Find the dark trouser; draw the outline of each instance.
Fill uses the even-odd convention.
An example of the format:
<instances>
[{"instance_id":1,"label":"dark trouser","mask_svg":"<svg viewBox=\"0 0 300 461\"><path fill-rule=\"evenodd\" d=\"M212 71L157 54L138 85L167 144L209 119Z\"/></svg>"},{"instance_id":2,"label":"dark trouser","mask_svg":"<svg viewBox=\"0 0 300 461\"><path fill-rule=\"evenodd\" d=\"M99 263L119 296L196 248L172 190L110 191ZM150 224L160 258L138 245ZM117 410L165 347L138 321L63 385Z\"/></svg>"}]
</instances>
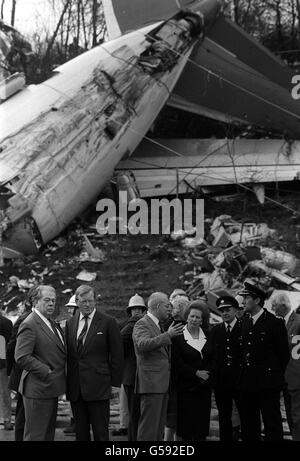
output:
<instances>
[{"instance_id":1,"label":"dark trouser","mask_svg":"<svg viewBox=\"0 0 300 461\"><path fill-rule=\"evenodd\" d=\"M164 425L165 427L167 409L168 395L167 393L163 394L140 394L140 403L141 401L140 410L141 412L139 420L138 427L137 441L163 441L164 435Z\"/></svg>"},{"instance_id":2,"label":"dark trouser","mask_svg":"<svg viewBox=\"0 0 300 461\"><path fill-rule=\"evenodd\" d=\"M300 441L300 389L284 389L283 395L284 397L285 406L288 424L294 442L295 441Z\"/></svg>"},{"instance_id":3,"label":"dark trouser","mask_svg":"<svg viewBox=\"0 0 300 461\"><path fill-rule=\"evenodd\" d=\"M134 386L123 385L125 390L128 402L129 415L128 434L128 441L136 441L137 439L138 423L140 415L140 395L135 393L134 392Z\"/></svg>"},{"instance_id":4,"label":"dark trouser","mask_svg":"<svg viewBox=\"0 0 300 461\"><path fill-rule=\"evenodd\" d=\"M220 441L233 441L232 413L233 407L233 401L235 402L239 415L241 414L239 397L237 391L232 389L228 389L216 388L214 391L216 403L218 411L219 417L219 421Z\"/></svg>"},{"instance_id":5,"label":"dark trouser","mask_svg":"<svg viewBox=\"0 0 300 461\"><path fill-rule=\"evenodd\" d=\"M58 402L58 398L46 399L36 399L28 398L23 396L23 400L25 413L24 441L54 441Z\"/></svg>"},{"instance_id":6,"label":"dark trouser","mask_svg":"<svg viewBox=\"0 0 300 461\"><path fill-rule=\"evenodd\" d=\"M291 412L291 397L289 393L287 388L285 387L283 391L283 395L285 407L286 415L287 420L290 432L292 435L292 428L293 426Z\"/></svg>"},{"instance_id":7,"label":"dark trouser","mask_svg":"<svg viewBox=\"0 0 300 461\"><path fill-rule=\"evenodd\" d=\"M241 418L242 440L245 441L261 441L261 414L264 423L265 439L267 441L283 441L283 430L281 413L280 408L280 391L268 390L256 392L242 391L240 396L241 398Z\"/></svg>"},{"instance_id":8,"label":"dark trouser","mask_svg":"<svg viewBox=\"0 0 300 461\"><path fill-rule=\"evenodd\" d=\"M72 408L75 424L76 441L91 441L90 430L90 425L92 428L94 441L108 441L109 439L109 400L89 401L84 401L81 396L77 401L72 401Z\"/></svg>"},{"instance_id":9,"label":"dark trouser","mask_svg":"<svg viewBox=\"0 0 300 461\"><path fill-rule=\"evenodd\" d=\"M24 434L25 418L25 412L22 395L18 392L17 395L17 399L15 417L15 441L23 441Z\"/></svg>"}]
</instances>

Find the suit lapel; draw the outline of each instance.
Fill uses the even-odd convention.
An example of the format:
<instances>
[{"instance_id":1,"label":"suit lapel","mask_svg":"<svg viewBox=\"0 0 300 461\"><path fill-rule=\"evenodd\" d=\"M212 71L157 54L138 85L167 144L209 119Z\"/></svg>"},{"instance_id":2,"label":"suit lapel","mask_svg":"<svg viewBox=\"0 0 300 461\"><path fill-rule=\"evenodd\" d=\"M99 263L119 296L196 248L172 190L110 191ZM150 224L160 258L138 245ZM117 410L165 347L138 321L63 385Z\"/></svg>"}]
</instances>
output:
<instances>
[{"instance_id":1,"label":"suit lapel","mask_svg":"<svg viewBox=\"0 0 300 461\"><path fill-rule=\"evenodd\" d=\"M288 333L290 333L290 329L291 330L296 317L296 315L294 311L293 311L290 316L289 318L286 326Z\"/></svg>"},{"instance_id":2,"label":"suit lapel","mask_svg":"<svg viewBox=\"0 0 300 461\"><path fill-rule=\"evenodd\" d=\"M238 319L237 320L234 326L233 327L231 332L232 336L236 336L238 333L240 327L240 323Z\"/></svg>"},{"instance_id":3,"label":"suit lapel","mask_svg":"<svg viewBox=\"0 0 300 461\"><path fill-rule=\"evenodd\" d=\"M156 324L151 318L148 314L147 316L146 314L145 319L148 323L148 324L151 328L153 332L154 332L156 336L160 334L161 334L161 330L160 329Z\"/></svg>"},{"instance_id":4,"label":"suit lapel","mask_svg":"<svg viewBox=\"0 0 300 461\"><path fill-rule=\"evenodd\" d=\"M65 353L65 346L58 338L55 334L45 323L39 316L36 312L34 312L34 316L35 320L43 331L51 340L55 342L57 346L59 346Z\"/></svg>"},{"instance_id":5,"label":"suit lapel","mask_svg":"<svg viewBox=\"0 0 300 461\"><path fill-rule=\"evenodd\" d=\"M162 333L159 327L151 318L150 316L146 314L145 316L145 320L147 321L149 326L150 326L152 330L155 335L156 336L161 335L159 334L163 334ZM170 353L169 346L165 346L163 347L169 359Z\"/></svg>"},{"instance_id":6,"label":"suit lapel","mask_svg":"<svg viewBox=\"0 0 300 461\"><path fill-rule=\"evenodd\" d=\"M70 339L70 344L76 351L77 349L77 335L79 319L79 311L77 311L73 317L71 319L69 323Z\"/></svg>"}]
</instances>

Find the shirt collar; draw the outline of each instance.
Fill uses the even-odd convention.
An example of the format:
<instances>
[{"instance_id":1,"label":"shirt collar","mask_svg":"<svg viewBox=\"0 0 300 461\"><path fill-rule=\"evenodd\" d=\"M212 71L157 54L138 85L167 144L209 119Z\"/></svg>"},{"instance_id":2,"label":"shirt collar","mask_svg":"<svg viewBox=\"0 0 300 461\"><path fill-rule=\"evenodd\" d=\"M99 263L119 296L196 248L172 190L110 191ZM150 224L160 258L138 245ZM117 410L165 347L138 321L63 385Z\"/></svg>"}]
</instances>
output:
<instances>
[{"instance_id":1,"label":"shirt collar","mask_svg":"<svg viewBox=\"0 0 300 461\"><path fill-rule=\"evenodd\" d=\"M225 324L226 328L227 328L229 324L231 328L230 327L231 332L233 328L237 321L237 320L236 316L234 319L230 324L226 323Z\"/></svg>"},{"instance_id":2,"label":"shirt collar","mask_svg":"<svg viewBox=\"0 0 300 461\"><path fill-rule=\"evenodd\" d=\"M95 314L96 310L94 307L94 309L89 315L88 313L89 320L92 320ZM79 320L80 321L84 318L85 314L82 314L80 311L80 315Z\"/></svg>"},{"instance_id":3,"label":"shirt collar","mask_svg":"<svg viewBox=\"0 0 300 461\"><path fill-rule=\"evenodd\" d=\"M188 344L199 352L201 353L202 349L206 342L206 337L202 329L200 327L199 330L199 337L198 339L194 339L188 330L187 325L185 325L183 329L183 334L184 338L187 343Z\"/></svg>"},{"instance_id":4,"label":"shirt collar","mask_svg":"<svg viewBox=\"0 0 300 461\"><path fill-rule=\"evenodd\" d=\"M263 314L264 310L261 308L258 313L253 316L251 316L253 321L253 324L255 324L259 317Z\"/></svg>"},{"instance_id":5,"label":"shirt collar","mask_svg":"<svg viewBox=\"0 0 300 461\"><path fill-rule=\"evenodd\" d=\"M34 308L33 307L33 312L35 312L46 324L50 325L50 320L45 317L38 309Z\"/></svg>"},{"instance_id":6,"label":"shirt collar","mask_svg":"<svg viewBox=\"0 0 300 461\"><path fill-rule=\"evenodd\" d=\"M284 318L285 323L287 326L287 324L292 313L292 311L293 313L292 308L286 315Z\"/></svg>"},{"instance_id":7,"label":"shirt collar","mask_svg":"<svg viewBox=\"0 0 300 461\"><path fill-rule=\"evenodd\" d=\"M148 311L147 314L154 322L158 327L159 325L159 319L154 315Z\"/></svg>"}]
</instances>

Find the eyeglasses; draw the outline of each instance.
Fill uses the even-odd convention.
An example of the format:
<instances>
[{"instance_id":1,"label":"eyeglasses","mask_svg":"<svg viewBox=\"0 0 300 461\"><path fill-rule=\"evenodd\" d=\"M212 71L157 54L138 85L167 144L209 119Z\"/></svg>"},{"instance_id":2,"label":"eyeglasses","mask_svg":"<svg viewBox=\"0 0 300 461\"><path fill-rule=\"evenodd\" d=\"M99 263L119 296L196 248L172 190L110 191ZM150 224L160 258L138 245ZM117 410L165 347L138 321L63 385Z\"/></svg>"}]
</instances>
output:
<instances>
[{"instance_id":1,"label":"eyeglasses","mask_svg":"<svg viewBox=\"0 0 300 461\"><path fill-rule=\"evenodd\" d=\"M164 303L158 303L157 305L157 309L161 306L168 309L172 308L172 304L171 303L167 303L168 302Z\"/></svg>"}]
</instances>

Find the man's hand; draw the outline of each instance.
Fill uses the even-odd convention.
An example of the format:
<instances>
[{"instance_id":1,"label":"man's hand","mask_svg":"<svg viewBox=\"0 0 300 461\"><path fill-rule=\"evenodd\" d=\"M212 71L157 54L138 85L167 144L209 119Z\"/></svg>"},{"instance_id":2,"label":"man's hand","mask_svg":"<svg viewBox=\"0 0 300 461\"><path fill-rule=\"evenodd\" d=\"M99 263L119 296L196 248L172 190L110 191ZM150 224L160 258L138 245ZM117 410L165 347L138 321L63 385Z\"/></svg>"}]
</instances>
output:
<instances>
[{"instance_id":1,"label":"man's hand","mask_svg":"<svg viewBox=\"0 0 300 461\"><path fill-rule=\"evenodd\" d=\"M176 325L174 321L170 326L167 331L169 334L171 338L179 335L182 334L183 328L184 328L184 324L182 323L177 323Z\"/></svg>"},{"instance_id":2,"label":"man's hand","mask_svg":"<svg viewBox=\"0 0 300 461\"><path fill-rule=\"evenodd\" d=\"M197 370L196 375L199 379L201 379L205 381L207 381L209 377L209 371L203 370Z\"/></svg>"}]
</instances>

